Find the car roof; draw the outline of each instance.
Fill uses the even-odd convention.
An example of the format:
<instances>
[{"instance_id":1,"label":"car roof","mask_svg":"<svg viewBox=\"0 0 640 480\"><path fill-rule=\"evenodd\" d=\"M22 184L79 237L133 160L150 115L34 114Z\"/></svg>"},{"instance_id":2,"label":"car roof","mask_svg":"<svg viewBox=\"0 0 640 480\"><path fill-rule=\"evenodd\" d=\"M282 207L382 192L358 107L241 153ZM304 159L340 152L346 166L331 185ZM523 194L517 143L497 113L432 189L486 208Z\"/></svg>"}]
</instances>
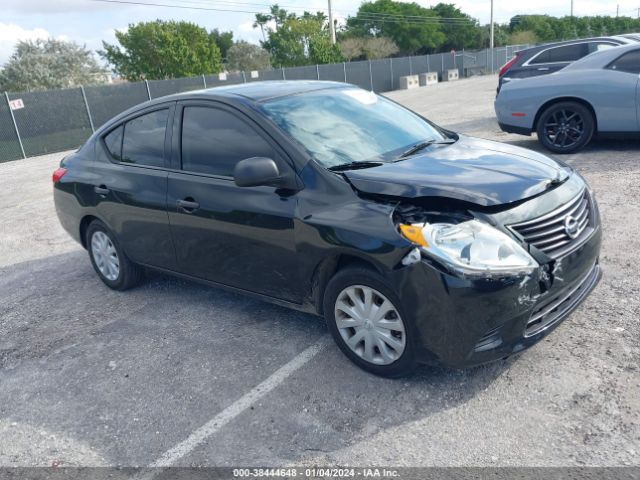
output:
<instances>
[{"instance_id":1,"label":"car roof","mask_svg":"<svg viewBox=\"0 0 640 480\"><path fill-rule=\"evenodd\" d=\"M617 39L625 43L626 44L632 44L637 43L639 40L636 33L635 37L633 34L619 34L621 35L616 35L611 38L613 38Z\"/></svg>"},{"instance_id":2,"label":"car roof","mask_svg":"<svg viewBox=\"0 0 640 480\"><path fill-rule=\"evenodd\" d=\"M302 94L308 92L330 89L347 88L360 88L351 84L327 81L289 80L281 81L263 81L224 86L185 92L159 97L134 106L113 117L102 125L96 132L102 132L110 129L124 118L143 110L159 105L182 100L215 99L224 99L228 101L258 103L277 98Z\"/></svg>"},{"instance_id":3,"label":"car roof","mask_svg":"<svg viewBox=\"0 0 640 480\"><path fill-rule=\"evenodd\" d=\"M286 96L297 95L313 91L336 88L355 87L345 83L326 81L294 80L284 80L280 81L263 81L216 87L194 91L181 93L164 97L164 100L170 99L175 100L198 97L241 97L256 102L261 102L272 99Z\"/></svg>"},{"instance_id":4,"label":"car roof","mask_svg":"<svg viewBox=\"0 0 640 480\"><path fill-rule=\"evenodd\" d=\"M592 53L574 62L560 71L566 71L587 69L598 68L602 68L626 52L640 50L640 43L633 43L599 51Z\"/></svg>"},{"instance_id":5,"label":"car roof","mask_svg":"<svg viewBox=\"0 0 640 480\"><path fill-rule=\"evenodd\" d=\"M630 39L626 38L622 38L614 36L602 36L598 37L580 38L556 42L552 42L538 45L521 50L517 53L526 54L533 54L551 47L561 46L575 44L597 41L612 41L618 43L627 43L631 41Z\"/></svg>"},{"instance_id":6,"label":"car roof","mask_svg":"<svg viewBox=\"0 0 640 480\"><path fill-rule=\"evenodd\" d=\"M628 33L622 34L615 36L617 37L621 37L630 40L638 42L640 41L640 33L635 32L632 32Z\"/></svg>"}]
</instances>

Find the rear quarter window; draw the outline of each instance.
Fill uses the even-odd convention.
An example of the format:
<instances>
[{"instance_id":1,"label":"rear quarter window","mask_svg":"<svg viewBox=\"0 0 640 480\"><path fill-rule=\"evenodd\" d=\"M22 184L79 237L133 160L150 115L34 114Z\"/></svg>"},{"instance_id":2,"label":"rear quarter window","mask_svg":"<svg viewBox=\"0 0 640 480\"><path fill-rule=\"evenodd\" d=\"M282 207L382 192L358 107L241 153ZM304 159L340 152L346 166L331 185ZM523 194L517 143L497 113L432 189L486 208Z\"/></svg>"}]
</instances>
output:
<instances>
[{"instance_id":1,"label":"rear quarter window","mask_svg":"<svg viewBox=\"0 0 640 480\"><path fill-rule=\"evenodd\" d=\"M124 127L121 125L112 131L104 137L104 142L107 149L112 157L116 160L121 161L122 157L122 149L123 131Z\"/></svg>"},{"instance_id":2,"label":"rear quarter window","mask_svg":"<svg viewBox=\"0 0 640 480\"><path fill-rule=\"evenodd\" d=\"M612 62L608 67L609 69L622 72L634 74L640 74L640 50L633 50L635 51L628 52L624 54L617 59Z\"/></svg>"}]
</instances>

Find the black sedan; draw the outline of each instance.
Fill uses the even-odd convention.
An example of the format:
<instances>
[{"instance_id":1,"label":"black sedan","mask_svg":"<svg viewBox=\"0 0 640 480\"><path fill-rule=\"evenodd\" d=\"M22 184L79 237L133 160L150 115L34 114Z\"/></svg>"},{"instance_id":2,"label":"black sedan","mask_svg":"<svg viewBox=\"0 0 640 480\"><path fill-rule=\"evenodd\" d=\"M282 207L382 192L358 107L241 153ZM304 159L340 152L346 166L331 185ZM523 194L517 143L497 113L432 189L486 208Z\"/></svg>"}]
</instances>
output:
<instances>
[{"instance_id":1,"label":"black sedan","mask_svg":"<svg viewBox=\"0 0 640 480\"><path fill-rule=\"evenodd\" d=\"M385 98L345 84L322 82L266 82L219 88L161 98L133 108L105 124L77 152L65 158L53 175L55 207L63 227L87 249L95 271L108 287L122 291L140 282L147 267L236 291L323 316L340 349L360 367L380 375L397 376L410 372L416 364L436 362L455 367L470 366L505 357L528 347L547 334L581 302L601 278L598 263L601 235L597 205L583 178L566 165L533 151L459 135L441 128Z\"/></svg>"}]
</instances>

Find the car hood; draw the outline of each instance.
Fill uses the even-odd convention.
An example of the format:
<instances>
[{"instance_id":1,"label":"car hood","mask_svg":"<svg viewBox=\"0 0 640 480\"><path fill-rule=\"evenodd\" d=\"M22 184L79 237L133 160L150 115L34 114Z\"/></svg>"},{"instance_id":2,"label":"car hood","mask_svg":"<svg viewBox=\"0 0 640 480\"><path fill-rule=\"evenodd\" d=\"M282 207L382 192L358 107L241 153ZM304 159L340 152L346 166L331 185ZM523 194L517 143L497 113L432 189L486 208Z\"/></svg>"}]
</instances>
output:
<instances>
[{"instance_id":1,"label":"car hood","mask_svg":"<svg viewBox=\"0 0 640 480\"><path fill-rule=\"evenodd\" d=\"M357 190L367 193L411 198L424 197L446 197L465 201L484 206L494 206L525 199L543 192L552 184L564 181L571 173L570 167L560 163L545 155L526 149L496 142L460 135L459 140L453 144L432 146L415 155L400 161L370 168L342 172Z\"/></svg>"}]
</instances>

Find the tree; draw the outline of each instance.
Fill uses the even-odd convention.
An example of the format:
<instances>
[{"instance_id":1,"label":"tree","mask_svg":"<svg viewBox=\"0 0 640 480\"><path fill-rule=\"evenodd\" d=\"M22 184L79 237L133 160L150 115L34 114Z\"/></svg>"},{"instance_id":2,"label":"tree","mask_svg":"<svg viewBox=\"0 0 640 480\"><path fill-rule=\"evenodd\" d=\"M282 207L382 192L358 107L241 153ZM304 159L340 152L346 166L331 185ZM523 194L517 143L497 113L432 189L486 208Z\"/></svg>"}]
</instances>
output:
<instances>
[{"instance_id":1,"label":"tree","mask_svg":"<svg viewBox=\"0 0 640 480\"><path fill-rule=\"evenodd\" d=\"M106 82L106 70L99 66L91 51L75 43L52 39L44 40L39 39L35 41L18 41L13 54L0 72L0 91L24 91L63 88L101 83Z\"/></svg>"},{"instance_id":2,"label":"tree","mask_svg":"<svg viewBox=\"0 0 640 480\"><path fill-rule=\"evenodd\" d=\"M221 72L221 57L219 48L204 28L188 22L182 22L157 20L152 22L143 22L136 24L131 24L126 32L115 32L120 46L103 43L104 50L98 53L114 66L116 72L131 81L143 79L163 79Z\"/></svg>"},{"instance_id":3,"label":"tree","mask_svg":"<svg viewBox=\"0 0 640 480\"><path fill-rule=\"evenodd\" d=\"M221 32L216 28L210 32L209 36L212 41L217 45L222 59L226 59L227 57L228 51L234 44L232 31Z\"/></svg>"},{"instance_id":4,"label":"tree","mask_svg":"<svg viewBox=\"0 0 640 480\"><path fill-rule=\"evenodd\" d=\"M518 31L510 35L509 39L509 43L513 45L520 45L527 44L532 45L537 43L538 39L535 33L531 31Z\"/></svg>"},{"instance_id":5,"label":"tree","mask_svg":"<svg viewBox=\"0 0 640 480\"><path fill-rule=\"evenodd\" d=\"M365 39L362 49L366 59L376 59L385 58L397 53L400 50L393 40L386 37L373 37Z\"/></svg>"},{"instance_id":6,"label":"tree","mask_svg":"<svg viewBox=\"0 0 640 480\"><path fill-rule=\"evenodd\" d=\"M339 47L345 59L351 60L359 58L370 59L375 59L386 58L397 53L399 50L397 45L390 39L386 37L354 37L345 39L340 42Z\"/></svg>"},{"instance_id":7,"label":"tree","mask_svg":"<svg viewBox=\"0 0 640 480\"><path fill-rule=\"evenodd\" d=\"M270 59L269 52L259 46L243 41L239 41L229 48L227 59L227 69L232 70L250 71L255 70L262 70L270 68Z\"/></svg>"},{"instance_id":8,"label":"tree","mask_svg":"<svg viewBox=\"0 0 640 480\"><path fill-rule=\"evenodd\" d=\"M557 22L557 18L546 15L517 15L510 20L510 28L512 32L519 31L532 31L540 41L554 41L557 37L556 29L554 27Z\"/></svg>"},{"instance_id":9,"label":"tree","mask_svg":"<svg viewBox=\"0 0 640 480\"><path fill-rule=\"evenodd\" d=\"M358 58L363 56L363 52L364 38L360 37L349 37L351 38L346 38L340 41L338 45L343 56L346 60L350 61Z\"/></svg>"},{"instance_id":10,"label":"tree","mask_svg":"<svg viewBox=\"0 0 640 480\"><path fill-rule=\"evenodd\" d=\"M445 36L440 30L436 12L432 9L422 7L416 3L408 3L391 0L376 0L371 2L366 2L361 4L356 15L347 19L347 30L351 36L367 36L371 37L386 36L393 40L399 48L402 54L426 53L434 50L441 46L445 40Z\"/></svg>"},{"instance_id":11,"label":"tree","mask_svg":"<svg viewBox=\"0 0 640 480\"><path fill-rule=\"evenodd\" d=\"M286 11L277 5L273 5L269 14L257 14L254 28L260 27L267 39L261 42L263 48L270 53L272 62L279 66L297 66L338 62L342 60L342 56L337 45L331 43L326 16L320 12L313 14L305 11L301 16ZM275 24L275 28L268 25L270 23Z\"/></svg>"},{"instance_id":12,"label":"tree","mask_svg":"<svg viewBox=\"0 0 640 480\"><path fill-rule=\"evenodd\" d=\"M476 20L464 13L453 4L440 3L431 9L442 19L440 29L444 35L445 39L440 47L443 51L458 50L475 47L479 44L482 35L480 26Z\"/></svg>"},{"instance_id":13,"label":"tree","mask_svg":"<svg viewBox=\"0 0 640 480\"><path fill-rule=\"evenodd\" d=\"M266 14L257 13L255 16L255 20L253 24L253 28L257 28L259 27L261 31L263 42L267 40L266 39L265 28L267 23L270 19L272 15Z\"/></svg>"},{"instance_id":14,"label":"tree","mask_svg":"<svg viewBox=\"0 0 640 480\"><path fill-rule=\"evenodd\" d=\"M553 17L546 15L517 15L511 19L509 26L512 33L532 31L539 40L546 42L593 36L614 35L640 30L640 19L622 16L618 17L605 16L583 17Z\"/></svg>"}]
</instances>

